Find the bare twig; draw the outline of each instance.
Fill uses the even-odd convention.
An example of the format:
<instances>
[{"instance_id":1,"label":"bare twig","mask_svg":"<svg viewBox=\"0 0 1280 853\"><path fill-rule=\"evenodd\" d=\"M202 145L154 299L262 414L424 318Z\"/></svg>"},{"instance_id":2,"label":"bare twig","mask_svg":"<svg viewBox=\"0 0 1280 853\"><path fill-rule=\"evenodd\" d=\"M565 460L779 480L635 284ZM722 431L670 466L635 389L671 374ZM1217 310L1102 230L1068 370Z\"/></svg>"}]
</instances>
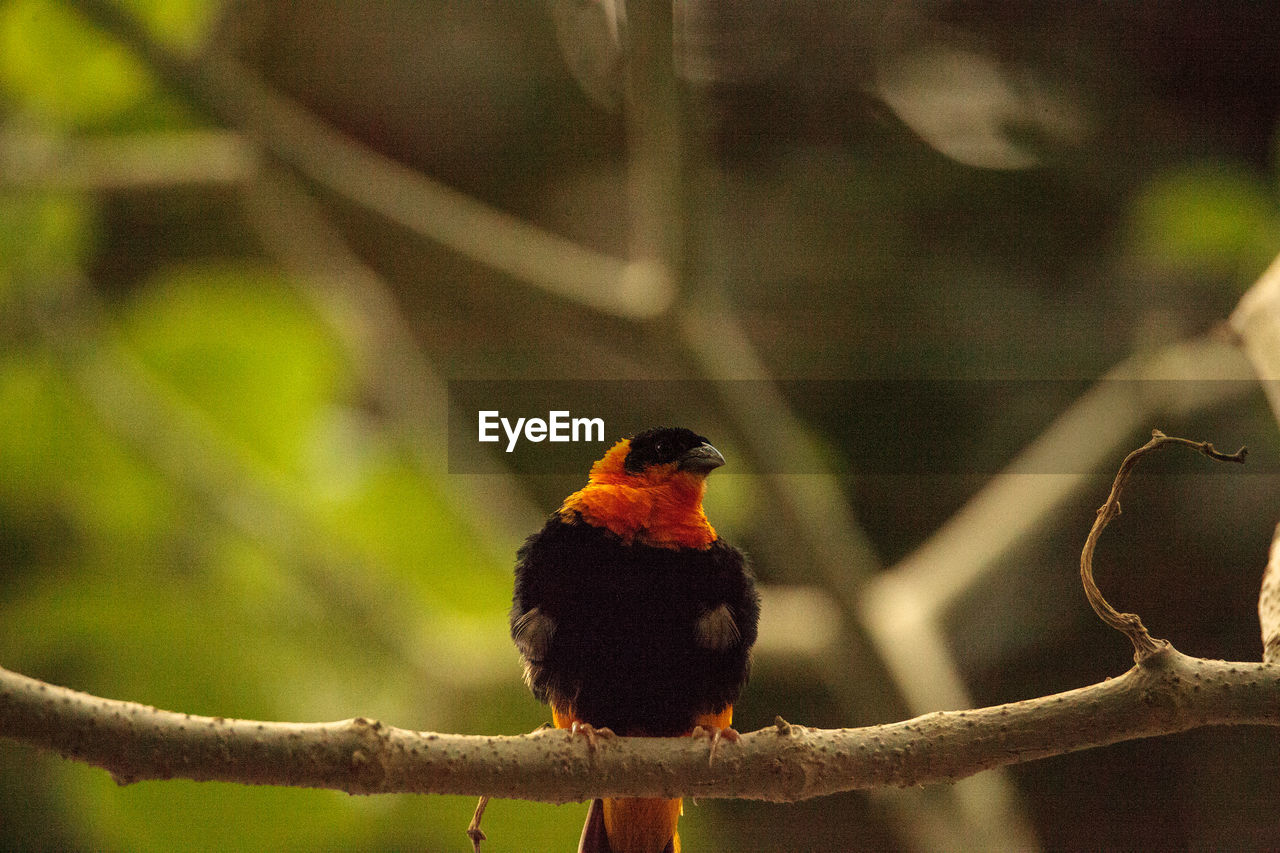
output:
<instances>
[{"instance_id":1,"label":"bare twig","mask_svg":"<svg viewBox=\"0 0 1280 853\"><path fill-rule=\"evenodd\" d=\"M486 835L479 826L490 798L486 795L482 795L479 799L472 819L467 829L466 833L472 844L474 853L480 853L482 842L488 839Z\"/></svg>"},{"instance_id":2,"label":"bare twig","mask_svg":"<svg viewBox=\"0 0 1280 853\"><path fill-rule=\"evenodd\" d=\"M1118 678L1060 694L976 710L937 712L899 723L856 729L817 730L794 725L776 726L742 735L738 742L722 744L714 765L708 766L705 742L690 738L612 738L599 740L594 748L567 731L544 731L510 738L413 732L361 718L332 723L276 723L201 717L95 697L0 669L0 735L109 770L121 784L150 779L184 779L333 789L355 794L414 793L478 795L552 802L579 801L597 796L728 797L788 802L850 790L952 781L994 768L1127 740L1222 724L1280 725L1280 666L1195 659L1167 648L1148 656Z\"/></svg>"},{"instance_id":3,"label":"bare twig","mask_svg":"<svg viewBox=\"0 0 1280 853\"><path fill-rule=\"evenodd\" d=\"M1153 430L1152 437L1146 444L1128 454L1118 470L1109 496L1099 510L1081 553L1081 577L1087 599L1099 617L1104 623L1128 636L1135 647L1135 660L1140 661L1168 647L1167 641L1152 638L1137 614L1117 612L1107 601L1095 583L1093 576L1093 554L1100 535L1110 521L1120 513L1120 494L1140 458L1151 451L1173 444L1190 447L1215 460L1243 463L1248 450L1243 447L1231 455L1217 451L1211 443L1167 436L1158 430Z\"/></svg>"}]
</instances>

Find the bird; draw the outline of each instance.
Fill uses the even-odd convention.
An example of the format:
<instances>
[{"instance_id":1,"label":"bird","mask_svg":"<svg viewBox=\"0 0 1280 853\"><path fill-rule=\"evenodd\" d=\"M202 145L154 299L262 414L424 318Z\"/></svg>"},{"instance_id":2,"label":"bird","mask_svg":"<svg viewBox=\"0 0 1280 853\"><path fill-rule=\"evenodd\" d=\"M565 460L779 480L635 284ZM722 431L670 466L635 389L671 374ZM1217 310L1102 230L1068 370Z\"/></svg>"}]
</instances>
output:
<instances>
[{"instance_id":1,"label":"bird","mask_svg":"<svg viewBox=\"0 0 1280 853\"><path fill-rule=\"evenodd\" d=\"M737 739L732 724L733 705L747 682L760 609L753 572L744 554L718 536L702 506L709 473L726 463L722 454L703 436L683 427L655 427L616 442L590 469L587 485L569 495L540 531L530 536L517 553L510 633L523 663L524 679L536 698L550 705L555 727L583 732L589 739L606 731L623 736L675 737L709 733L713 757L719 738ZM579 845L579 853L681 853L677 823L683 807L680 799L620 798L592 801Z\"/></svg>"}]
</instances>

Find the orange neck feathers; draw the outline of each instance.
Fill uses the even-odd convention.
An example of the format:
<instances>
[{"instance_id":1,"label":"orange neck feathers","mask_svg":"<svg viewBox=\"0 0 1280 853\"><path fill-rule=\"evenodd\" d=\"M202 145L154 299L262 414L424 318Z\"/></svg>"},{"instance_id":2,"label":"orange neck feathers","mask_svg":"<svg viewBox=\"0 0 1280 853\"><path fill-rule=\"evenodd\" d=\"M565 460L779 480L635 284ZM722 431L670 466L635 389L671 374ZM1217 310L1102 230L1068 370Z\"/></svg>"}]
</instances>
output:
<instances>
[{"instance_id":1,"label":"orange neck feathers","mask_svg":"<svg viewBox=\"0 0 1280 853\"><path fill-rule=\"evenodd\" d=\"M561 517L576 512L590 525L607 528L628 543L635 541L657 547L706 549L718 538L701 507L706 485L706 474L679 470L675 464L652 466L640 472L627 472L623 465L631 443L626 438L616 444L592 467L587 486L567 497L559 511Z\"/></svg>"}]
</instances>

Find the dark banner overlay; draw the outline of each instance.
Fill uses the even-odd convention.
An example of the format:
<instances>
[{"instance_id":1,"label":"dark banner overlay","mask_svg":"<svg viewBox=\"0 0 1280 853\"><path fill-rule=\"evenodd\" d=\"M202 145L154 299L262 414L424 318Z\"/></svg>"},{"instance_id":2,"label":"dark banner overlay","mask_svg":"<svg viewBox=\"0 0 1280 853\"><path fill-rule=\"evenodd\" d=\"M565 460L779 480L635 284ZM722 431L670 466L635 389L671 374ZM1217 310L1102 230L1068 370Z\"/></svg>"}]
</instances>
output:
<instances>
[{"instance_id":1,"label":"dark banner overlay","mask_svg":"<svg viewBox=\"0 0 1280 853\"><path fill-rule=\"evenodd\" d=\"M1019 453L1083 395L1102 401L1100 418L1128 419L1135 408L1157 412L1133 434L1135 448L1156 428L1198 440L1208 440L1229 453L1245 443L1251 449L1247 465L1231 472L1280 473L1280 441L1260 385L1255 381L1051 380L784 380L780 381L628 380L457 380L449 383L449 473L476 474L502 468L518 474L581 475L617 441L651 426L685 426L707 436L729 459L725 472L860 475L989 475L1006 470L1029 474L1075 474L1073 456L1029 466L1012 465ZM810 464L799 465L791 453L741 448L726 425L725 406L779 394L798 417L827 442ZM1147 472L1223 474L1225 470L1187 454L1163 454L1143 465ZM1230 434L1199 434L1208 425L1230 423ZM1182 412L1198 410L1214 400L1207 413L1189 420ZM1101 420L1098 433L1109 433L1110 424ZM762 423L762 436L776 432Z\"/></svg>"}]
</instances>

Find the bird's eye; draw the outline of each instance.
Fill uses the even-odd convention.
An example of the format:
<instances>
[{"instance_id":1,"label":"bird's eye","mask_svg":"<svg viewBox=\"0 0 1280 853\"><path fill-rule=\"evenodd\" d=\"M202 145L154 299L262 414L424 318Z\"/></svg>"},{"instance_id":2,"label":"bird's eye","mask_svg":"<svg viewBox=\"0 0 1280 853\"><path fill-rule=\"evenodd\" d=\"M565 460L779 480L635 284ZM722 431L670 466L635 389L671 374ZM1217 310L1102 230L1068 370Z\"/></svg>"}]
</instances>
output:
<instances>
[{"instance_id":1,"label":"bird's eye","mask_svg":"<svg viewBox=\"0 0 1280 853\"><path fill-rule=\"evenodd\" d=\"M665 442L660 441L656 443L654 450L657 457L663 457L666 453L667 447Z\"/></svg>"}]
</instances>

